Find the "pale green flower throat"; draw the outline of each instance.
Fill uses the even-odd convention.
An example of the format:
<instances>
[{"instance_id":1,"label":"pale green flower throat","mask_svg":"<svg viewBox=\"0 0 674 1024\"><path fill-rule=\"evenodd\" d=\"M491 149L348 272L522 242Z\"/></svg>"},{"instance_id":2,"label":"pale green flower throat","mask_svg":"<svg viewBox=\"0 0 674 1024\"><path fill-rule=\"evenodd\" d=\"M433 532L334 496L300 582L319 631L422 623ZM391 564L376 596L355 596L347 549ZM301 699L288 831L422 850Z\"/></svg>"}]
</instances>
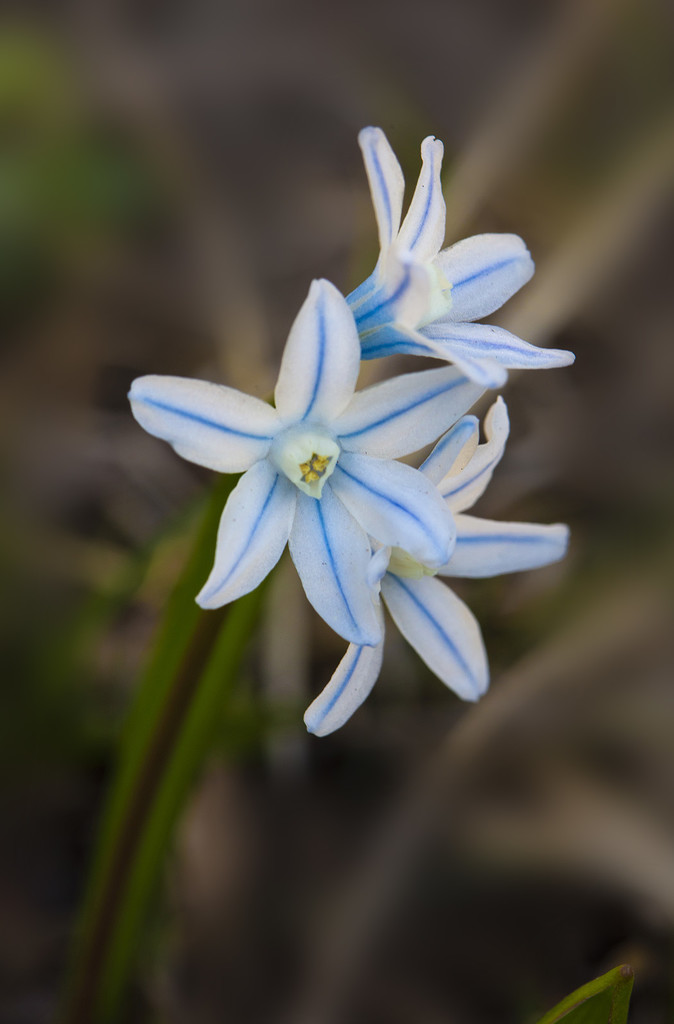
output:
<instances>
[{"instance_id":1,"label":"pale green flower throat","mask_svg":"<svg viewBox=\"0 0 674 1024\"><path fill-rule=\"evenodd\" d=\"M333 472L341 450L334 438L320 428L297 426L290 428L279 435L272 446L271 457L278 469L303 492L312 497L319 499L325 484Z\"/></svg>"}]
</instances>

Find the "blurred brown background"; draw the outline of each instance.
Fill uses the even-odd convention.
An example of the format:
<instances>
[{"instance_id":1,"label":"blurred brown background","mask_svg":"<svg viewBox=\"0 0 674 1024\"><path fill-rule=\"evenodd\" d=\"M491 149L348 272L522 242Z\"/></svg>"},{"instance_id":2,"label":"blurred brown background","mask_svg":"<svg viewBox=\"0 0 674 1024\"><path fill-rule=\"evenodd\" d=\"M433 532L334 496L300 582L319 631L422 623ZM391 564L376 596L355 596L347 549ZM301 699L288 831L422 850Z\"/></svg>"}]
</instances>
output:
<instances>
[{"instance_id":1,"label":"blurred brown background","mask_svg":"<svg viewBox=\"0 0 674 1024\"><path fill-rule=\"evenodd\" d=\"M263 396L269 393L288 328L314 277L326 276L346 293L368 273L376 256L375 226L355 135L366 124L382 125L413 184L423 136L432 132L446 143L447 242L480 231L513 231L525 237L539 268L533 281L494 319L533 342L574 349L578 362L569 369L513 375L505 391L514 427L506 457L478 511L494 517L570 522L574 539L567 562L544 571L457 586L482 622L492 665L493 689L475 708L460 704L390 629L383 675L366 706L335 737L307 738L300 715L341 657L342 643L314 621L286 564L277 571L263 628L216 756L193 798L167 862L164 896L149 929L125 1021L350 1024L528 1023L573 988L625 960L636 968L634 1024L671 1021L674 1003L674 688L671 641L674 246L674 10L669 0L427 0L330 4L233 0L26 2L4 5L0 31L0 233L2 486L3 705L0 717L0 975L2 1024L40 1024L53 1018L69 940L126 709L162 607L189 544L193 510L210 479L136 426L124 396L133 377L150 371L216 379Z\"/></svg>"}]
</instances>

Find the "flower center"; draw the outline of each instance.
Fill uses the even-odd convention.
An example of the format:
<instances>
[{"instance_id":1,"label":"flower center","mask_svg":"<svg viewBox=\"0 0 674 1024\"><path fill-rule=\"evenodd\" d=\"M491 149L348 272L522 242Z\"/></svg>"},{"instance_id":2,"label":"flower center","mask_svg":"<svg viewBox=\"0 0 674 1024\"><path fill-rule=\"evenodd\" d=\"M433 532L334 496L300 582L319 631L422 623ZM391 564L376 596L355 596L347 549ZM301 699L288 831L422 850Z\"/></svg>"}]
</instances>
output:
<instances>
[{"instance_id":1,"label":"flower center","mask_svg":"<svg viewBox=\"0 0 674 1024\"><path fill-rule=\"evenodd\" d=\"M432 569L419 562L406 552L398 547L394 547L391 552L388 568L389 572L401 577L415 579L420 579L426 576L435 576L437 573L437 569Z\"/></svg>"},{"instance_id":2,"label":"flower center","mask_svg":"<svg viewBox=\"0 0 674 1024\"><path fill-rule=\"evenodd\" d=\"M322 429L302 426L296 426L282 432L277 438L272 446L270 457L278 469L302 491L312 497L320 499L324 485L333 472L341 450L335 439Z\"/></svg>"}]
</instances>

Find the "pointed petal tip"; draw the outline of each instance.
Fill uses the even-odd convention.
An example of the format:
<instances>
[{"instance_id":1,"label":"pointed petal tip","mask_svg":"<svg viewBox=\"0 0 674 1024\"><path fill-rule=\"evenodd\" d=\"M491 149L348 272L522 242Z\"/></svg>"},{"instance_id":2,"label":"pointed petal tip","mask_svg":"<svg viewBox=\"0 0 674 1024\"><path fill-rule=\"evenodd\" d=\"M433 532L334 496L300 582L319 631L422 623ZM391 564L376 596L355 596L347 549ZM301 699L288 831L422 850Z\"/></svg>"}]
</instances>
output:
<instances>
[{"instance_id":1,"label":"pointed petal tip","mask_svg":"<svg viewBox=\"0 0 674 1024\"><path fill-rule=\"evenodd\" d=\"M506 439L509 433L510 425L509 415L507 405L503 397L499 395L487 412L484 424L486 438L491 439L497 432L505 433Z\"/></svg>"},{"instance_id":2,"label":"pointed petal tip","mask_svg":"<svg viewBox=\"0 0 674 1024\"><path fill-rule=\"evenodd\" d=\"M434 558L429 549L426 553L424 563L427 567L436 571L445 566L450 562L456 546L457 538L456 526L452 517L451 531L445 543L438 542L434 545L435 551Z\"/></svg>"},{"instance_id":3,"label":"pointed petal tip","mask_svg":"<svg viewBox=\"0 0 674 1024\"><path fill-rule=\"evenodd\" d=\"M505 386L507 384L509 377L509 372L507 368L503 367L499 367L499 370L503 371L502 376L500 372L495 372L493 379L500 382L494 384L490 390L494 390L497 388Z\"/></svg>"},{"instance_id":4,"label":"pointed petal tip","mask_svg":"<svg viewBox=\"0 0 674 1024\"><path fill-rule=\"evenodd\" d=\"M326 278L312 280L306 298L292 324L283 353L274 394L276 410L286 423L299 422L311 414L317 420L329 421L343 411L353 396L360 368L361 348L355 321L347 301L339 290Z\"/></svg>"},{"instance_id":5,"label":"pointed petal tip","mask_svg":"<svg viewBox=\"0 0 674 1024\"><path fill-rule=\"evenodd\" d=\"M476 703L483 697L484 697L488 690L490 681L488 674L487 676L477 684L474 695L465 698L463 698L472 703Z\"/></svg>"},{"instance_id":6,"label":"pointed petal tip","mask_svg":"<svg viewBox=\"0 0 674 1024\"><path fill-rule=\"evenodd\" d=\"M322 301L329 300L336 297L341 300L345 301L343 296L337 287L328 280L324 278L316 278L311 281L305 302L317 305Z\"/></svg>"},{"instance_id":7,"label":"pointed petal tip","mask_svg":"<svg viewBox=\"0 0 674 1024\"><path fill-rule=\"evenodd\" d=\"M325 722L325 713L314 714L310 714L311 707L304 713L303 720L308 733L319 738L326 736L335 731L339 726L326 727Z\"/></svg>"},{"instance_id":8,"label":"pointed petal tip","mask_svg":"<svg viewBox=\"0 0 674 1024\"><path fill-rule=\"evenodd\" d=\"M155 381L159 381L161 379L159 375L148 374L135 378L131 383L127 396L130 401L138 401L143 399L143 393L144 386L148 385Z\"/></svg>"},{"instance_id":9,"label":"pointed petal tip","mask_svg":"<svg viewBox=\"0 0 674 1024\"><path fill-rule=\"evenodd\" d=\"M195 601L203 610L213 610L223 606L216 600L217 589L204 585L199 593L195 596Z\"/></svg>"},{"instance_id":10,"label":"pointed petal tip","mask_svg":"<svg viewBox=\"0 0 674 1024\"><path fill-rule=\"evenodd\" d=\"M150 395L153 382L159 379L156 375L145 375L135 379L131 384L127 394L128 401L130 402L133 415L137 418L138 407L142 404L145 403Z\"/></svg>"},{"instance_id":11,"label":"pointed petal tip","mask_svg":"<svg viewBox=\"0 0 674 1024\"><path fill-rule=\"evenodd\" d=\"M375 647L349 646L330 680L305 711L304 720L309 732L318 736L325 736L342 727L362 705L370 693L378 678L382 664L383 642Z\"/></svg>"},{"instance_id":12,"label":"pointed petal tip","mask_svg":"<svg viewBox=\"0 0 674 1024\"><path fill-rule=\"evenodd\" d=\"M572 365L576 359L576 354L569 350L551 349L547 351L549 355L555 361L550 363L551 367L560 367Z\"/></svg>"},{"instance_id":13,"label":"pointed petal tip","mask_svg":"<svg viewBox=\"0 0 674 1024\"><path fill-rule=\"evenodd\" d=\"M485 652L483 665L475 668L473 672L470 676L464 675L459 686L455 687L447 683L460 699L466 702L474 704L484 697L489 688L490 682L490 672Z\"/></svg>"},{"instance_id":14,"label":"pointed petal tip","mask_svg":"<svg viewBox=\"0 0 674 1024\"><path fill-rule=\"evenodd\" d=\"M440 139L430 134L429 136L425 137L421 144L421 151L422 159L429 159L432 155L441 160L444 155L444 145Z\"/></svg>"},{"instance_id":15,"label":"pointed petal tip","mask_svg":"<svg viewBox=\"0 0 674 1024\"><path fill-rule=\"evenodd\" d=\"M491 408L493 411L492 416L498 418L498 422L504 425L509 425L509 417L507 404L503 396L499 395L495 400Z\"/></svg>"},{"instance_id":16,"label":"pointed petal tip","mask_svg":"<svg viewBox=\"0 0 674 1024\"><path fill-rule=\"evenodd\" d=\"M385 134L381 128L377 126L366 126L358 132L358 141L361 146L369 142L385 137Z\"/></svg>"},{"instance_id":17,"label":"pointed petal tip","mask_svg":"<svg viewBox=\"0 0 674 1024\"><path fill-rule=\"evenodd\" d=\"M325 278L317 278L312 280L309 290L307 298L316 303L323 301L331 304L330 310L333 314L337 312L342 312L344 307L347 308L351 318L352 314L345 297L341 290L332 282Z\"/></svg>"},{"instance_id":18,"label":"pointed petal tip","mask_svg":"<svg viewBox=\"0 0 674 1024\"><path fill-rule=\"evenodd\" d=\"M317 738L323 738L337 731L341 726L340 724L326 725L325 721L323 716L318 716L314 719L305 715L304 722L308 733Z\"/></svg>"},{"instance_id":19,"label":"pointed petal tip","mask_svg":"<svg viewBox=\"0 0 674 1024\"><path fill-rule=\"evenodd\" d=\"M317 292L323 292L337 294L340 298L344 298L342 294L336 286L332 282L325 278L316 278L312 280L309 291L310 295L312 291Z\"/></svg>"},{"instance_id":20,"label":"pointed petal tip","mask_svg":"<svg viewBox=\"0 0 674 1024\"><path fill-rule=\"evenodd\" d=\"M469 369L466 365L467 375L471 380L489 390L495 390L503 386L507 383L509 374L507 368L493 362L490 365L487 361L483 361L479 367Z\"/></svg>"},{"instance_id":21,"label":"pointed petal tip","mask_svg":"<svg viewBox=\"0 0 674 1024\"><path fill-rule=\"evenodd\" d=\"M513 248L514 252L519 258L519 264L521 269L522 283L526 283L533 275L535 271L535 262L525 242L520 236L513 235L505 237L511 237L513 242Z\"/></svg>"},{"instance_id":22,"label":"pointed petal tip","mask_svg":"<svg viewBox=\"0 0 674 1024\"><path fill-rule=\"evenodd\" d=\"M568 551L571 535L570 527L566 524L562 523L555 523L549 528L559 530L559 542L560 550L558 560L560 560L565 557Z\"/></svg>"},{"instance_id":23,"label":"pointed petal tip","mask_svg":"<svg viewBox=\"0 0 674 1024\"><path fill-rule=\"evenodd\" d=\"M485 233L481 236L473 236L476 237L481 237L493 244L499 244L503 246L508 246L513 254L518 252L524 257L529 257L531 260L531 255L527 245L522 237L514 233L510 232L499 233L497 232Z\"/></svg>"}]
</instances>

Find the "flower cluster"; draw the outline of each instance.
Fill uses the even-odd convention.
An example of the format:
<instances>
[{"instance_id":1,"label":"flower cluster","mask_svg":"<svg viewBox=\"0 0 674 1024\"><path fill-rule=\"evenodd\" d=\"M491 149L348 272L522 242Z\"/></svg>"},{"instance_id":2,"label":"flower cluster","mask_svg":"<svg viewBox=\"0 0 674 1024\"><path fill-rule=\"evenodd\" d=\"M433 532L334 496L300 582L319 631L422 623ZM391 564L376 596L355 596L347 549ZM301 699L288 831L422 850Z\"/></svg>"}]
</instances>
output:
<instances>
[{"instance_id":1,"label":"flower cluster","mask_svg":"<svg viewBox=\"0 0 674 1024\"><path fill-rule=\"evenodd\" d=\"M305 712L308 730L323 736L341 726L364 700L380 673L384 634L382 598L401 632L438 677L464 699L475 700L488 688L488 666L480 629L470 610L435 576L483 577L546 565L564 556L568 539L567 527L495 522L463 514L482 494L504 450L509 428L505 404L499 398L485 418L485 443L478 444L478 420L467 412L484 392L505 382L508 367L553 367L573 362L572 353L534 347L499 328L471 322L492 313L531 277L534 265L522 241L514 235L480 235L441 251L445 228L445 209L440 182L442 144L430 136L422 144L422 169L410 207L401 225L404 182L400 167L381 129L368 127L359 134L378 224L381 251L373 274L346 298L327 280L314 281L290 331L271 405L223 385L170 376L145 376L133 381L129 396L134 416L148 432L169 442L182 457L222 473L243 473L225 505L219 528L214 566L196 601L204 608L217 608L255 589L276 564L287 544L307 597L320 616L350 644L329 684ZM403 374L357 392L360 361L394 353L440 358L452 365ZM419 470L396 460L438 442Z\"/></svg>"}]
</instances>

